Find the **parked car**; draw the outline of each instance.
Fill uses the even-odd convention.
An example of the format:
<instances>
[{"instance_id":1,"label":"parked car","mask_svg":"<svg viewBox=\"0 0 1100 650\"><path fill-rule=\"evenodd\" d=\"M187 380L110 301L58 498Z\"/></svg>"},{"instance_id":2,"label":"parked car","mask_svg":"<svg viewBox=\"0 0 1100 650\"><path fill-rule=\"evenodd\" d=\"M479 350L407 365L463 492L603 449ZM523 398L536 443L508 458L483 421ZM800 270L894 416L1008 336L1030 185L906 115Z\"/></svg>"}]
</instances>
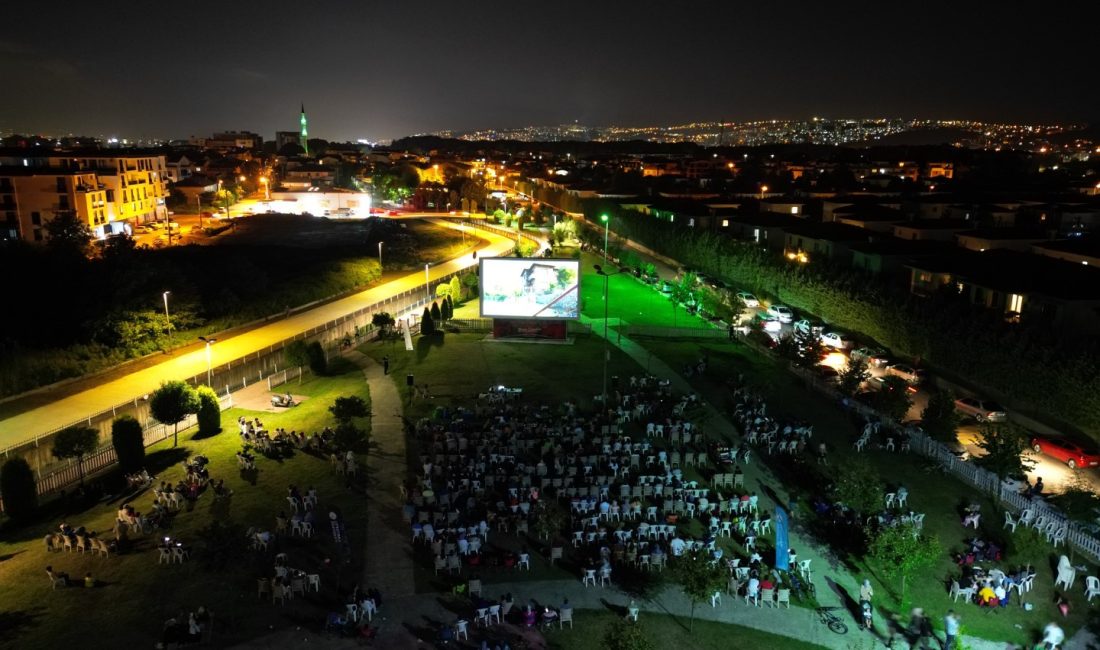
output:
<instances>
[{"instance_id":1,"label":"parked car","mask_svg":"<svg viewBox=\"0 0 1100 650\"><path fill-rule=\"evenodd\" d=\"M792 327L797 333L805 335L811 334L820 336L824 330L824 324L809 319L803 318L793 323Z\"/></svg>"},{"instance_id":2,"label":"parked car","mask_svg":"<svg viewBox=\"0 0 1100 650\"><path fill-rule=\"evenodd\" d=\"M872 376L866 380L865 384L870 390L877 391L881 391L894 390L891 382L886 381L887 377L883 376ZM917 387L906 382L905 384L906 390L911 394L917 392Z\"/></svg>"},{"instance_id":3,"label":"parked car","mask_svg":"<svg viewBox=\"0 0 1100 650\"><path fill-rule=\"evenodd\" d=\"M861 347L851 352L850 356L852 360L858 360L862 359L866 362L868 366L875 367L881 367L889 363L889 358L885 350L879 348Z\"/></svg>"},{"instance_id":4,"label":"parked car","mask_svg":"<svg viewBox=\"0 0 1100 650\"><path fill-rule=\"evenodd\" d=\"M955 400L955 407L957 411L965 415L973 417L977 422L1003 422L1007 420L1007 414L1004 408L996 402L967 397Z\"/></svg>"},{"instance_id":5,"label":"parked car","mask_svg":"<svg viewBox=\"0 0 1100 650\"><path fill-rule=\"evenodd\" d=\"M747 308L758 308L760 304L759 300L752 294L748 292L740 292L736 294L737 299Z\"/></svg>"},{"instance_id":6,"label":"parked car","mask_svg":"<svg viewBox=\"0 0 1100 650\"><path fill-rule=\"evenodd\" d=\"M911 385L916 386L924 382L925 378L925 374L923 370L914 368L908 365L899 363L887 366L886 371L888 375L896 376L901 378Z\"/></svg>"},{"instance_id":7,"label":"parked car","mask_svg":"<svg viewBox=\"0 0 1100 650\"><path fill-rule=\"evenodd\" d=\"M1036 436L1031 439L1031 447L1035 452L1044 454L1065 462L1072 470L1080 467L1095 467L1100 465L1100 453L1093 444L1087 444L1060 437L1042 436Z\"/></svg>"},{"instance_id":8,"label":"parked car","mask_svg":"<svg viewBox=\"0 0 1100 650\"><path fill-rule=\"evenodd\" d=\"M769 306L767 310L767 315L778 320L782 323L791 323L794 318L794 313L790 308L784 305L776 304L775 305Z\"/></svg>"},{"instance_id":9,"label":"parked car","mask_svg":"<svg viewBox=\"0 0 1100 650\"><path fill-rule=\"evenodd\" d=\"M820 340L823 346L844 350L854 347L855 341L850 335L837 332L827 332L820 335Z\"/></svg>"}]
</instances>

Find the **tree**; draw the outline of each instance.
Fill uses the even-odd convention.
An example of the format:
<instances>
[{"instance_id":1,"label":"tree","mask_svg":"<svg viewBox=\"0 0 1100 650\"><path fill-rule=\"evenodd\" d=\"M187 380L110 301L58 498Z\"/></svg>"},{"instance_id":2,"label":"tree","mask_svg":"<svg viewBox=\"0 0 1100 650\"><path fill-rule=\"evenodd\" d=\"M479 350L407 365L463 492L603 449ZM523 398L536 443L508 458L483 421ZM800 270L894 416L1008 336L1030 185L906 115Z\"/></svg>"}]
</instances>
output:
<instances>
[{"instance_id":1,"label":"tree","mask_svg":"<svg viewBox=\"0 0 1100 650\"><path fill-rule=\"evenodd\" d=\"M327 359L323 347L319 341L314 341L308 344L307 348L309 360L309 366L314 375L321 376L327 374L328 368Z\"/></svg>"},{"instance_id":2,"label":"tree","mask_svg":"<svg viewBox=\"0 0 1100 650\"><path fill-rule=\"evenodd\" d=\"M695 274L691 272L685 272L680 280L672 285L671 299L673 304L674 318L675 323L678 309L681 304L688 305L694 304L696 291L697 278Z\"/></svg>"},{"instance_id":3,"label":"tree","mask_svg":"<svg viewBox=\"0 0 1100 650\"><path fill-rule=\"evenodd\" d=\"M0 497L3 501L5 513L14 520L20 522L25 522L31 519L37 510L37 494L35 477L29 465L23 457L13 457L6 461L0 470Z\"/></svg>"},{"instance_id":4,"label":"tree","mask_svg":"<svg viewBox=\"0 0 1100 650\"><path fill-rule=\"evenodd\" d=\"M84 475L82 466L83 458L97 448L99 441L99 430L86 426L77 425L62 430L55 437L52 449L53 456L60 459L75 458L77 462L81 486L83 483Z\"/></svg>"},{"instance_id":5,"label":"tree","mask_svg":"<svg viewBox=\"0 0 1100 650\"><path fill-rule=\"evenodd\" d=\"M975 460L977 464L989 470L1001 480L1010 477L1025 475L1036 463L1024 454L1028 451L1029 439L1023 430L1011 423L987 424L980 425L976 445L985 451L985 455Z\"/></svg>"},{"instance_id":6,"label":"tree","mask_svg":"<svg viewBox=\"0 0 1100 650\"><path fill-rule=\"evenodd\" d=\"M462 280L462 284L467 288L468 294L472 295L477 293L479 285L479 278L477 272L472 272L463 276Z\"/></svg>"},{"instance_id":7,"label":"tree","mask_svg":"<svg viewBox=\"0 0 1100 650\"><path fill-rule=\"evenodd\" d=\"M440 308L438 302L433 301L430 312L432 318L435 323L442 323L442 313Z\"/></svg>"},{"instance_id":8,"label":"tree","mask_svg":"<svg viewBox=\"0 0 1100 650\"><path fill-rule=\"evenodd\" d=\"M883 416L896 422L903 421L912 405L912 401L908 392L909 384L899 377L886 375L883 379L881 388L875 396L873 405Z\"/></svg>"},{"instance_id":9,"label":"tree","mask_svg":"<svg viewBox=\"0 0 1100 650\"><path fill-rule=\"evenodd\" d=\"M904 608L906 598L907 580L922 570L932 566L941 559L942 549L937 536L923 536L914 524L906 522L899 525L883 527L873 539L869 548L869 554L879 565L880 570L889 577L901 578L901 601Z\"/></svg>"},{"instance_id":10,"label":"tree","mask_svg":"<svg viewBox=\"0 0 1100 650\"><path fill-rule=\"evenodd\" d=\"M395 318L388 312L380 312L373 314L371 322L381 330L381 335L384 339L390 332L390 328L394 326L395 322Z\"/></svg>"},{"instance_id":11,"label":"tree","mask_svg":"<svg viewBox=\"0 0 1100 650\"><path fill-rule=\"evenodd\" d=\"M1060 494L1049 497L1047 501L1056 506L1069 520L1091 525L1096 523L1096 511L1100 504L1100 496L1094 493L1086 479L1079 471L1075 471L1068 487Z\"/></svg>"},{"instance_id":12,"label":"tree","mask_svg":"<svg viewBox=\"0 0 1100 650\"><path fill-rule=\"evenodd\" d=\"M831 492L834 499L859 513L865 514L880 511L883 506L883 495L885 491L883 483L878 472L866 459L857 458L845 464L838 466L836 472Z\"/></svg>"},{"instance_id":13,"label":"tree","mask_svg":"<svg viewBox=\"0 0 1100 650\"><path fill-rule=\"evenodd\" d=\"M135 473L141 470L144 464L145 451L143 431L139 422L131 416L125 414L112 422L112 444L115 450L117 459L122 472L128 474Z\"/></svg>"},{"instance_id":14,"label":"tree","mask_svg":"<svg viewBox=\"0 0 1100 650\"><path fill-rule=\"evenodd\" d=\"M860 387L870 376L868 369L866 360L861 358L850 360L845 370L841 372L839 377L838 388L842 394L849 396L853 396L858 392Z\"/></svg>"},{"instance_id":15,"label":"tree","mask_svg":"<svg viewBox=\"0 0 1100 650\"><path fill-rule=\"evenodd\" d=\"M435 334L435 324L429 308L425 307L421 320L421 334L426 335Z\"/></svg>"},{"instance_id":16,"label":"tree","mask_svg":"<svg viewBox=\"0 0 1100 650\"><path fill-rule=\"evenodd\" d=\"M712 560L710 554L705 550L686 553L673 561L670 574L673 580L681 587L691 603L691 616L689 626L689 630L693 629L694 613L697 604L709 600L714 593L724 588L726 584L726 580L716 562Z\"/></svg>"},{"instance_id":17,"label":"tree","mask_svg":"<svg viewBox=\"0 0 1100 650\"><path fill-rule=\"evenodd\" d=\"M449 280L450 292L450 298L453 300L462 300L462 285L457 275L455 275Z\"/></svg>"},{"instance_id":18,"label":"tree","mask_svg":"<svg viewBox=\"0 0 1100 650\"><path fill-rule=\"evenodd\" d=\"M558 535L563 528L571 521L569 515L555 500L543 499L538 502L534 510L534 531L540 539L549 540Z\"/></svg>"},{"instance_id":19,"label":"tree","mask_svg":"<svg viewBox=\"0 0 1100 650\"><path fill-rule=\"evenodd\" d=\"M961 423L961 418L954 404L955 398L952 392L948 390L935 390L931 393L926 408L921 412L922 428L931 438L944 442L953 442L957 440L959 423Z\"/></svg>"},{"instance_id":20,"label":"tree","mask_svg":"<svg viewBox=\"0 0 1100 650\"><path fill-rule=\"evenodd\" d=\"M819 337L813 333L812 327L804 331L798 329L794 336L794 341L796 345L796 354L795 363L799 366L805 368L812 368L816 366L820 363L823 352L823 347Z\"/></svg>"},{"instance_id":21,"label":"tree","mask_svg":"<svg viewBox=\"0 0 1100 650\"><path fill-rule=\"evenodd\" d=\"M607 650L654 650L656 646L649 635L639 623L628 619L618 619L605 632L603 640L603 647Z\"/></svg>"},{"instance_id":22,"label":"tree","mask_svg":"<svg viewBox=\"0 0 1100 650\"><path fill-rule=\"evenodd\" d=\"M445 322L453 317L453 310L451 307L451 299L449 295L443 298L440 304L440 309L442 321Z\"/></svg>"},{"instance_id":23,"label":"tree","mask_svg":"<svg viewBox=\"0 0 1100 650\"><path fill-rule=\"evenodd\" d=\"M200 436L205 436L215 435L221 431L221 410L219 400L214 390L208 386L199 386L196 390L196 394L199 404L197 411L197 417Z\"/></svg>"},{"instance_id":24,"label":"tree","mask_svg":"<svg viewBox=\"0 0 1100 650\"><path fill-rule=\"evenodd\" d=\"M302 340L295 340L288 344L284 349L284 353L285 363L287 367L301 367L309 365L310 358L307 343ZM299 384L302 380L302 376L299 373Z\"/></svg>"},{"instance_id":25,"label":"tree","mask_svg":"<svg viewBox=\"0 0 1100 650\"><path fill-rule=\"evenodd\" d=\"M329 410L338 422L347 422L351 421L355 418L367 417L371 415L371 411L370 407L362 397L355 395L337 397L329 408Z\"/></svg>"},{"instance_id":26,"label":"tree","mask_svg":"<svg viewBox=\"0 0 1100 650\"><path fill-rule=\"evenodd\" d=\"M162 383L160 387L154 391L150 398L150 410L154 418L166 425L174 425L173 447L178 446L178 423L182 421L190 414L196 413L199 408L199 401L196 391L186 382L179 380L170 380Z\"/></svg>"},{"instance_id":27,"label":"tree","mask_svg":"<svg viewBox=\"0 0 1100 650\"><path fill-rule=\"evenodd\" d=\"M336 448L342 452L358 450L363 446L367 439L365 430L358 427L351 420L345 420L338 423L333 432L333 443Z\"/></svg>"},{"instance_id":28,"label":"tree","mask_svg":"<svg viewBox=\"0 0 1100 650\"><path fill-rule=\"evenodd\" d=\"M90 249L93 235L87 223L80 219L74 211L59 211L50 219L45 222L44 227L46 234L46 244L50 249L61 252L74 254L86 257Z\"/></svg>"}]
</instances>

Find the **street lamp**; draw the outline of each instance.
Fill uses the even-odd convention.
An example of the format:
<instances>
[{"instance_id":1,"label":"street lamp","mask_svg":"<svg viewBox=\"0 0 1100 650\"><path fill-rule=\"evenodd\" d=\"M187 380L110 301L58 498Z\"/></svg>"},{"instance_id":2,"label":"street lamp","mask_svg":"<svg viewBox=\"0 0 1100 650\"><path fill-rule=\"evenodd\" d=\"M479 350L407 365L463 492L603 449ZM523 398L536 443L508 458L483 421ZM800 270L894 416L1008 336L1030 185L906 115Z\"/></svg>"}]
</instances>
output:
<instances>
[{"instance_id":1,"label":"street lamp","mask_svg":"<svg viewBox=\"0 0 1100 650\"><path fill-rule=\"evenodd\" d=\"M764 196L767 191L768 193L768 189L769 189L767 185L761 185L760 190L760 201L764 200Z\"/></svg>"},{"instance_id":2,"label":"street lamp","mask_svg":"<svg viewBox=\"0 0 1100 650\"><path fill-rule=\"evenodd\" d=\"M171 323L169 313L168 302L168 298L171 292L169 291L164 291L162 295L164 305L167 330L170 335L171 328Z\"/></svg>"},{"instance_id":3,"label":"street lamp","mask_svg":"<svg viewBox=\"0 0 1100 650\"><path fill-rule=\"evenodd\" d=\"M604 349L603 372L602 395L602 407L606 409L608 371L609 353L608 323L609 317L609 278L622 273L628 272L630 269L626 267L622 267L617 271L608 273L599 265L594 265L597 274L604 277L604 301L605 305L604 324Z\"/></svg>"},{"instance_id":4,"label":"street lamp","mask_svg":"<svg viewBox=\"0 0 1100 650\"><path fill-rule=\"evenodd\" d=\"M599 217L605 226L605 231L604 254L603 256L604 260L604 264L607 264L608 258L608 247L609 225L610 218L607 214L603 214Z\"/></svg>"},{"instance_id":5,"label":"street lamp","mask_svg":"<svg viewBox=\"0 0 1100 650\"><path fill-rule=\"evenodd\" d=\"M208 338L203 336L199 336L198 339L205 342L206 356L207 364L208 368L207 373L207 385L211 387L212 381L212 367L211 346L218 340L214 337Z\"/></svg>"},{"instance_id":6,"label":"street lamp","mask_svg":"<svg viewBox=\"0 0 1100 650\"><path fill-rule=\"evenodd\" d=\"M424 268L425 272L425 283L426 301L430 301L430 279L429 272L430 264L426 263Z\"/></svg>"},{"instance_id":7,"label":"street lamp","mask_svg":"<svg viewBox=\"0 0 1100 650\"><path fill-rule=\"evenodd\" d=\"M258 181L263 185L265 193L265 200L270 201L270 195L269 180L267 176L261 176Z\"/></svg>"},{"instance_id":8,"label":"street lamp","mask_svg":"<svg viewBox=\"0 0 1100 650\"><path fill-rule=\"evenodd\" d=\"M378 255L380 270L382 269L382 252L383 242L379 240L378 245Z\"/></svg>"}]
</instances>

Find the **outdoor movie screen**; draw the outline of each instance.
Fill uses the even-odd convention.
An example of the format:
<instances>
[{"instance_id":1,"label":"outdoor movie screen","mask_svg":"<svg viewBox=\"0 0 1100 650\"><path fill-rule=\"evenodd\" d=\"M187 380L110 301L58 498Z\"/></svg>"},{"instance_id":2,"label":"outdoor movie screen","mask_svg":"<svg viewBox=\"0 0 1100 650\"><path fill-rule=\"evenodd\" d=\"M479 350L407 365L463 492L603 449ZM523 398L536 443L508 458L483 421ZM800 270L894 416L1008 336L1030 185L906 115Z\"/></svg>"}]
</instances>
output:
<instances>
[{"instance_id":1,"label":"outdoor movie screen","mask_svg":"<svg viewBox=\"0 0 1100 650\"><path fill-rule=\"evenodd\" d=\"M577 319L579 315L579 293L580 261L572 259L513 258L488 258L480 260L480 312L482 317L546 319Z\"/></svg>"}]
</instances>

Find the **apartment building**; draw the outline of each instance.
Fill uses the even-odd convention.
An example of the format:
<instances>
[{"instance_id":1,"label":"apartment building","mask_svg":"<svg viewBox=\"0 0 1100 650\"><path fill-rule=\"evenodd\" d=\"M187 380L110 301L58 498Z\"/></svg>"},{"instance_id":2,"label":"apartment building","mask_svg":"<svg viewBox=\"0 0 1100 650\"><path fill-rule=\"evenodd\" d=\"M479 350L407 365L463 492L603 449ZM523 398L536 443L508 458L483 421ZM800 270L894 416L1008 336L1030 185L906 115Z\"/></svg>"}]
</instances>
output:
<instances>
[{"instance_id":1,"label":"apartment building","mask_svg":"<svg viewBox=\"0 0 1100 650\"><path fill-rule=\"evenodd\" d=\"M59 213L72 213L85 222L96 236L103 237L110 233L111 227L106 187L98 180L95 173L27 167L0 167L0 239L22 239L32 242L43 242L47 238L45 225Z\"/></svg>"}]
</instances>

